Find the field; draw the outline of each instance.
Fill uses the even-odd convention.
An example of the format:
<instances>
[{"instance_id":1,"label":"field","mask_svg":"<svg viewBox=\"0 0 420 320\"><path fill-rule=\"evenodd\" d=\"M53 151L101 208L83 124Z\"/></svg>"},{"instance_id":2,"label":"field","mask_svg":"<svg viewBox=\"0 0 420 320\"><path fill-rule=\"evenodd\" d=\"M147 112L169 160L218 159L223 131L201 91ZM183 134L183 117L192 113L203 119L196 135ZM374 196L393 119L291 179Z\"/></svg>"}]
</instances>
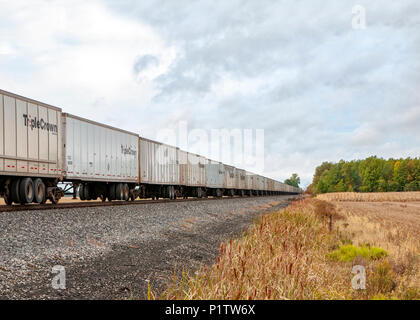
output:
<instances>
[{"instance_id":1,"label":"field","mask_svg":"<svg viewBox=\"0 0 420 320\"><path fill-rule=\"evenodd\" d=\"M204 266L194 274L180 271L174 274L172 282L164 292L155 292L149 287L149 299L407 299L420 299L420 202L406 202L412 195L387 195L387 202L379 202L377 194L364 194L362 199L375 199L371 202L354 202L354 195L349 194L349 199L344 202L342 194L339 202L332 202L311 198L295 202L288 208L265 215L260 219L241 237L221 244L219 257L216 263L210 267ZM355 275L352 271L355 265L364 267L366 278L365 289L353 285Z\"/></svg>"},{"instance_id":2,"label":"field","mask_svg":"<svg viewBox=\"0 0 420 320\"><path fill-rule=\"evenodd\" d=\"M371 202L375 202L394 201L399 202L416 201L420 202L420 192L389 192L367 193L345 192L339 192L335 193L331 193L321 194L316 197L321 200L332 201L352 201Z\"/></svg>"}]
</instances>

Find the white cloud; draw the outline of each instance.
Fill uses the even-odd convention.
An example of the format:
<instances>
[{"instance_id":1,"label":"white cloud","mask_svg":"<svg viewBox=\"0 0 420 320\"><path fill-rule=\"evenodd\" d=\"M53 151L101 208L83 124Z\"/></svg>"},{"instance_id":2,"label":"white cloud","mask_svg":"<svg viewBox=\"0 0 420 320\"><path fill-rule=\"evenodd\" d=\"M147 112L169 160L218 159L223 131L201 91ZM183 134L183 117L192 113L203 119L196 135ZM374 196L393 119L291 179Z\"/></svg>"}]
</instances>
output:
<instances>
[{"instance_id":1,"label":"white cloud","mask_svg":"<svg viewBox=\"0 0 420 320\"><path fill-rule=\"evenodd\" d=\"M149 26L137 20L121 16L110 11L99 1L48 2L44 1L16 1L0 4L0 20L7 15L8 26L7 30L2 30L0 43L9 43L0 47L10 55L9 62L15 65L23 65L28 69L21 72L25 75L20 80L13 76L14 69L2 64L0 77L5 89L26 95L61 106L68 112L103 120L127 105L146 105L154 95L155 87L152 79L166 71L175 56L175 49L166 45L164 39ZM159 68L140 81L133 69L137 58L146 55L153 55L160 61ZM17 48L12 52L6 48Z\"/></svg>"}]
</instances>

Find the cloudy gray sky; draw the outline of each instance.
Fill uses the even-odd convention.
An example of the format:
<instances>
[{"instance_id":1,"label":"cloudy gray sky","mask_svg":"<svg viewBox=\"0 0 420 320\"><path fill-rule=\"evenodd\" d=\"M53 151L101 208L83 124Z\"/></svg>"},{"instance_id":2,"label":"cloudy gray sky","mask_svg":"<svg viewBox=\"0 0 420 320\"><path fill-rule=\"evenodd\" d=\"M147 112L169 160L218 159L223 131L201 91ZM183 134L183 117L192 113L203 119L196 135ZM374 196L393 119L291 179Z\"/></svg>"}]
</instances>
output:
<instances>
[{"instance_id":1,"label":"cloudy gray sky","mask_svg":"<svg viewBox=\"0 0 420 320\"><path fill-rule=\"evenodd\" d=\"M155 138L161 129L174 127L180 121L187 121L189 129L246 128L265 129L265 175L282 180L297 172L302 178L304 186L309 184L316 166L323 161L349 160L374 155L385 157L420 156L420 2L416 0L386 1L382 0L356 1L297 0L259 1L180 1L129 1L80 1L10 1L0 0L0 88L62 107L67 112L137 132L146 137ZM366 29L352 29L352 7L362 5L366 11Z\"/></svg>"}]
</instances>

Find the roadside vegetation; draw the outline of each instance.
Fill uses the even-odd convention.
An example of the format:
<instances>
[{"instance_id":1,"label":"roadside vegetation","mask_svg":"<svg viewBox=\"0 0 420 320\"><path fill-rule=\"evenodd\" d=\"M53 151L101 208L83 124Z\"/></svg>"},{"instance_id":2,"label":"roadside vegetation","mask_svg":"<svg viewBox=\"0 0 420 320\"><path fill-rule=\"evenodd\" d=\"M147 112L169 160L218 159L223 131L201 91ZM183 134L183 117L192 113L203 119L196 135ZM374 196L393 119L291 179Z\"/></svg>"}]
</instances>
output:
<instances>
[{"instance_id":1,"label":"roadside vegetation","mask_svg":"<svg viewBox=\"0 0 420 320\"><path fill-rule=\"evenodd\" d=\"M420 191L420 158L392 159L385 160L374 156L363 160L351 161L341 161L337 163L325 162L316 168L312 183L308 188L308 192L315 194L334 192L387 192L410 191Z\"/></svg>"},{"instance_id":2,"label":"roadside vegetation","mask_svg":"<svg viewBox=\"0 0 420 320\"><path fill-rule=\"evenodd\" d=\"M213 266L203 267L193 274L183 271L174 273L172 282L164 293L158 293L149 288L148 299L420 299L419 272L420 263L419 259L420 237L416 228L408 231L395 223L377 220L366 215L362 212L355 213L334 203L312 198L295 202L287 208L263 216L238 239L221 244L219 258ZM366 271L366 289L352 289L352 268L356 265L362 265Z\"/></svg>"}]
</instances>

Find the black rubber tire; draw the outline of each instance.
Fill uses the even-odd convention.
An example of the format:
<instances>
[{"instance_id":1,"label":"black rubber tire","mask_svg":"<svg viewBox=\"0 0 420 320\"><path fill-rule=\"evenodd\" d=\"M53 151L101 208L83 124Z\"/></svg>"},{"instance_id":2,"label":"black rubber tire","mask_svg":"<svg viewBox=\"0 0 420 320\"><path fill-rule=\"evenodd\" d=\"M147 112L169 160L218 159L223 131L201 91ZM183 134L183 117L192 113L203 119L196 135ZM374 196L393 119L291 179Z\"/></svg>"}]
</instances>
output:
<instances>
[{"instance_id":1,"label":"black rubber tire","mask_svg":"<svg viewBox=\"0 0 420 320\"><path fill-rule=\"evenodd\" d=\"M123 200L125 201L129 201L130 197L130 190L128 184L123 184Z\"/></svg>"},{"instance_id":2,"label":"black rubber tire","mask_svg":"<svg viewBox=\"0 0 420 320\"><path fill-rule=\"evenodd\" d=\"M10 191L12 201L17 204L20 203L20 183L20 179L16 179L12 181Z\"/></svg>"},{"instance_id":3,"label":"black rubber tire","mask_svg":"<svg viewBox=\"0 0 420 320\"><path fill-rule=\"evenodd\" d=\"M83 184L80 184L79 187L79 196L80 200L84 201L85 200L86 200L85 196L85 192L84 189L85 189Z\"/></svg>"},{"instance_id":4,"label":"black rubber tire","mask_svg":"<svg viewBox=\"0 0 420 320\"><path fill-rule=\"evenodd\" d=\"M85 199L89 201L90 200L92 199L90 193L90 188L89 184L86 184L84 187L84 195Z\"/></svg>"},{"instance_id":5,"label":"black rubber tire","mask_svg":"<svg viewBox=\"0 0 420 320\"><path fill-rule=\"evenodd\" d=\"M124 200L124 184L120 183L117 183L115 187L115 199L118 200Z\"/></svg>"},{"instance_id":6,"label":"black rubber tire","mask_svg":"<svg viewBox=\"0 0 420 320\"><path fill-rule=\"evenodd\" d=\"M23 178L20 183L19 189L20 191L19 195L21 204L25 204L32 203L34 198L34 184L32 179L28 177L27 178Z\"/></svg>"},{"instance_id":7,"label":"black rubber tire","mask_svg":"<svg viewBox=\"0 0 420 320\"><path fill-rule=\"evenodd\" d=\"M6 204L7 205L9 206L12 205L13 201L10 193L10 189L9 188L8 194L4 194L3 197Z\"/></svg>"},{"instance_id":8,"label":"black rubber tire","mask_svg":"<svg viewBox=\"0 0 420 320\"><path fill-rule=\"evenodd\" d=\"M110 201L115 200L116 200L116 191L115 193L116 187L116 183L115 185L114 183L109 185L109 193L108 198Z\"/></svg>"},{"instance_id":9,"label":"black rubber tire","mask_svg":"<svg viewBox=\"0 0 420 320\"><path fill-rule=\"evenodd\" d=\"M46 195L46 189L45 185L42 180L43 179L38 178L34 180L34 197L33 202L41 204L43 201Z\"/></svg>"}]
</instances>

